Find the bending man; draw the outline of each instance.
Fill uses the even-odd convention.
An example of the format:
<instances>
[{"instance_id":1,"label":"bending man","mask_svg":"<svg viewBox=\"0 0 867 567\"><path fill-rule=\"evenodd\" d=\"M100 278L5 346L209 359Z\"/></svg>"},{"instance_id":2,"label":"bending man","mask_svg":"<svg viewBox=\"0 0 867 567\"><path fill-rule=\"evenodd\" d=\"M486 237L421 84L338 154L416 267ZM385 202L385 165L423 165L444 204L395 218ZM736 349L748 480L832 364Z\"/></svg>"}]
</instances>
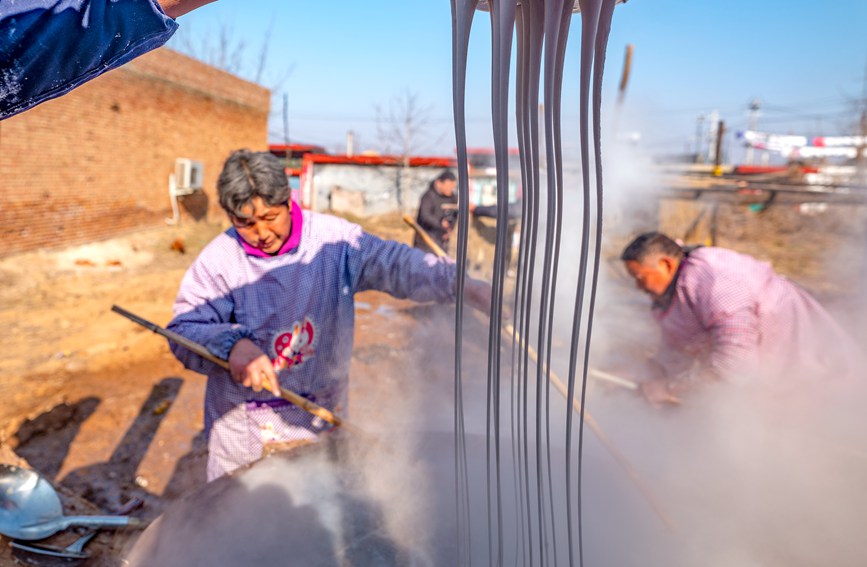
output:
<instances>
[{"instance_id":1,"label":"bending man","mask_svg":"<svg viewBox=\"0 0 867 567\"><path fill-rule=\"evenodd\" d=\"M684 248L663 234L653 232L640 235L626 247L621 257L638 287L653 298L652 313L662 330L663 346L649 364L650 379L642 384L643 391L651 402L663 401L686 386L697 364L700 378L797 377L805 379L857 376L859 354L853 340L808 293L787 279L775 273L769 264L727 249L712 247Z\"/></svg>"}]
</instances>

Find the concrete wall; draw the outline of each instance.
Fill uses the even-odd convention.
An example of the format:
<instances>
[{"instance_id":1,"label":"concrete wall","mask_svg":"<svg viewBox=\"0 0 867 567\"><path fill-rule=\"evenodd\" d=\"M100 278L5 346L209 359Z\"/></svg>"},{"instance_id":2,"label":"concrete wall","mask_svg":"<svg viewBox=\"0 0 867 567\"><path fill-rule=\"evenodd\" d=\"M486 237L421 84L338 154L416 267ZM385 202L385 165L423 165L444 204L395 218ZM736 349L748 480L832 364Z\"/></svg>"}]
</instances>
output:
<instances>
[{"instance_id":1,"label":"concrete wall","mask_svg":"<svg viewBox=\"0 0 867 567\"><path fill-rule=\"evenodd\" d=\"M215 183L223 162L232 150L244 147L255 150L267 150L267 119L271 97L268 90L163 47L62 96L0 123L0 255L39 248L81 243L109 237L143 226L163 225L172 214L168 192L168 175L173 172L176 157L190 158L204 163L204 193L183 198L182 219L200 218L219 211L215 196Z\"/></svg>"},{"instance_id":2,"label":"concrete wall","mask_svg":"<svg viewBox=\"0 0 867 567\"><path fill-rule=\"evenodd\" d=\"M336 190L342 193L361 193L361 199L340 200L340 206L346 207L351 203L363 203L362 207L355 210L340 210L358 217L365 217L383 214L398 210L415 214L421 196L428 187L431 181L445 169L440 166L414 166L407 169L400 166L385 165L377 166L354 164L337 164L319 163L314 166L310 195L314 197L310 208L319 211L329 210L332 206L331 199L332 191ZM401 204L399 207L397 198L398 178L400 174Z\"/></svg>"}]
</instances>

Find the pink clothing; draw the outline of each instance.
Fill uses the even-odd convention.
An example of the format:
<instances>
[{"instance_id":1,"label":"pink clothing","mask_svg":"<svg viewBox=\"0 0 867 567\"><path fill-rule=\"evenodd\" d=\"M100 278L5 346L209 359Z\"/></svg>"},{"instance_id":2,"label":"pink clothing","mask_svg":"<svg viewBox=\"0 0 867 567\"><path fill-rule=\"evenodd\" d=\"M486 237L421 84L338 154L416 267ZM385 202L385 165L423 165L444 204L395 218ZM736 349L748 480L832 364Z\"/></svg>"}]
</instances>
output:
<instances>
[{"instance_id":1,"label":"pink clothing","mask_svg":"<svg viewBox=\"0 0 867 567\"><path fill-rule=\"evenodd\" d=\"M278 251L274 256L279 256L298 247L303 229L303 216L301 206L292 201L290 207L290 218L291 222L290 235ZM237 235L238 240L245 252L249 255L262 258L266 258L272 255L250 245L239 235Z\"/></svg>"},{"instance_id":2,"label":"pink clothing","mask_svg":"<svg viewBox=\"0 0 867 567\"><path fill-rule=\"evenodd\" d=\"M654 315L661 327L665 348L656 357L671 377L685 370L686 359L697 359L721 377L777 376L811 378L857 376L860 362L854 341L808 293L790 281L774 272L769 264L729 250L711 247L693 250L682 262L671 302L665 309L654 309Z\"/></svg>"}]
</instances>

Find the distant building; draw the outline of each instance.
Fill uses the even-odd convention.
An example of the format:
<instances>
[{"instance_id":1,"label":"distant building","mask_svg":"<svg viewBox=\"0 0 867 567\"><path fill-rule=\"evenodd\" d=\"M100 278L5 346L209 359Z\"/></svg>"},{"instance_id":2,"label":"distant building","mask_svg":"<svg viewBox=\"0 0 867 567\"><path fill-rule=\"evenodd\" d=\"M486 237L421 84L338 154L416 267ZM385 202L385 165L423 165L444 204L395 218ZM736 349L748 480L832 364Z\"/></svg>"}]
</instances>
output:
<instances>
[{"instance_id":1,"label":"distant building","mask_svg":"<svg viewBox=\"0 0 867 567\"><path fill-rule=\"evenodd\" d=\"M497 203L497 180L496 161L493 148L471 148L467 150L469 165L469 201L476 205L489 206ZM522 195L520 161L520 156L518 148L509 148L507 155L508 159L508 172L509 186L507 192L510 203L520 200Z\"/></svg>"},{"instance_id":2,"label":"distant building","mask_svg":"<svg viewBox=\"0 0 867 567\"><path fill-rule=\"evenodd\" d=\"M203 188L180 198L179 218L200 218L219 209L215 193L216 179L227 156L234 149L266 150L270 91L164 47L139 58L65 95L0 123L0 255L29 250L89 242L147 226L161 226L174 216L169 191L169 175L176 172L178 157L187 159L181 165L196 164L194 169L179 167L177 173Z\"/></svg>"},{"instance_id":3,"label":"distant building","mask_svg":"<svg viewBox=\"0 0 867 567\"><path fill-rule=\"evenodd\" d=\"M303 207L317 211L329 211L337 213L347 213L357 217L368 217L397 211L416 213L421 196L432 182L444 169L455 169L454 159L446 157L412 157L407 160L397 156L375 156L365 155L345 156L308 153L303 156L297 192L293 181L293 196Z\"/></svg>"},{"instance_id":4,"label":"distant building","mask_svg":"<svg viewBox=\"0 0 867 567\"><path fill-rule=\"evenodd\" d=\"M308 154L328 154L325 148L319 145L294 143L296 144L269 144L269 151L277 157L286 161L287 173L288 174L296 177L300 175L303 157Z\"/></svg>"}]
</instances>

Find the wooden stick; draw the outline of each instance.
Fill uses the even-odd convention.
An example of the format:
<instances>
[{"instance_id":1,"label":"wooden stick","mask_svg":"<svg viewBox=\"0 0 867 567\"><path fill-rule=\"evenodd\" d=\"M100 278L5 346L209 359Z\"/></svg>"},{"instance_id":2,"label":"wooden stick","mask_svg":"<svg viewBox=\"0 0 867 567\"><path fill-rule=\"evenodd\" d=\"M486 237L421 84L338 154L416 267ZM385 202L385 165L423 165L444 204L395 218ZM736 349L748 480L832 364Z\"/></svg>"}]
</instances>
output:
<instances>
[{"instance_id":1,"label":"wooden stick","mask_svg":"<svg viewBox=\"0 0 867 567\"><path fill-rule=\"evenodd\" d=\"M583 413L584 422L589 426L612 456L625 471L648 502L650 506L670 531L675 532L675 525L670 517L663 510L652 492L626 458L611 442L589 411L585 409ZM546 372L546 364L540 363L536 350L530 345L525 343L520 335L511 324L506 324L501 331L508 340L514 337L520 348L526 348L528 355L537 365L541 365L542 371ZM551 382L560 393L568 400L568 388L558 377L553 370L549 370L548 374ZM581 414L581 405L577 399L573 399L572 404L575 411Z\"/></svg>"},{"instance_id":2,"label":"wooden stick","mask_svg":"<svg viewBox=\"0 0 867 567\"><path fill-rule=\"evenodd\" d=\"M610 383L615 384L630 390L639 390L639 385L635 382L597 369L592 368L588 368L588 375L591 377L603 380ZM675 405L679 405L682 403L682 399L672 394L667 394L663 401Z\"/></svg>"},{"instance_id":3,"label":"wooden stick","mask_svg":"<svg viewBox=\"0 0 867 567\"><path fill-rule=\"evenodd\" d=\"M230 366L228 362L211 354L205 347L178 334L158 326L114 304L111 310L206 359L228 370ZM355 430L355 428L350 427L339 417L332 412L288 389L281 386L279 392L271 392L300 407L309 413L322 419L336 427L342 427Z\"/></svg>"},{"instance_id":4,"label":"wooden stick","mask_svg":"<svg viewBox=\"0 0 867 567\"><path fill-rule=\"evenodd\" d=\"M592 377L598 379L617 385L630 390L638 390L638 384L632 381L609 373L592 368L589 368L588 374Z\"/></svg>"},{"instance_id":5,"label":"wooden stick","mask_svg":"<svg viewBox=\"0 0 867 567\"><path fill-rule=\"evenodd\" d=\"M437 257L444 257L448 255L417 222L408 215L404 214L402 216L403 221L415 230L416 232L433 252Z\"/></svg>"}]
</instances>

